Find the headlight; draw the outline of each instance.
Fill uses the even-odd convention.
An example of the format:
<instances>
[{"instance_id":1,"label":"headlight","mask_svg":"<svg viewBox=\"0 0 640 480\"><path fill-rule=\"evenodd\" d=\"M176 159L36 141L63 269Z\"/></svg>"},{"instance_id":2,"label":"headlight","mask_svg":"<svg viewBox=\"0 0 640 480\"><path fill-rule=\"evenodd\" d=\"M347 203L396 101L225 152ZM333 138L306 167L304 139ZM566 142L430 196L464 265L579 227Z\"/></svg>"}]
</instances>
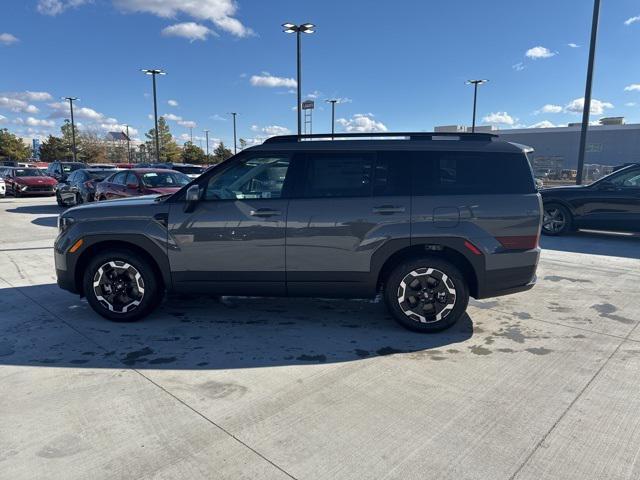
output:
<instances>
[{"instance_id":1,"label":"headlight","mask_svg":"<svg viewBox=\"0 0 640 480\"><path fill-rule=\"evenodd\" d=\"M28 186L26 185L21 185L20 188L21 191L23 191L27 190Z\"/></svg>"},{"instance_id":2,"label":"headlight","mask_svg":"<svg viewBox=\"0 0 640 480\"><path fill-rule=\"evenodd\" d=\"M73 217L65 216L59 216L58 219L58 228L60 232L62 232L66 230L74 223L75 223L75 219Z\"/></svg>"}]
</instances>

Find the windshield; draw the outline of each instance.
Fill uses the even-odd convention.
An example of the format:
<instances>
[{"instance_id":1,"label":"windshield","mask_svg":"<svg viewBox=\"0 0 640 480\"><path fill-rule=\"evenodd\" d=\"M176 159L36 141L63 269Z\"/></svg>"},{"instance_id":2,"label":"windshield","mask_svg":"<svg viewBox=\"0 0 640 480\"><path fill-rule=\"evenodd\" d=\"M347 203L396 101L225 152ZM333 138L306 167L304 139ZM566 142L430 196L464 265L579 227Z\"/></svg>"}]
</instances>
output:
<instances>
[{"instance_id":1,"label":"windshield","mask_svg":"<svg viewBox=\"0 0 640 480\"><path fill-rule=\"evenodd\" d=\"M63 172L67 173L72 172L79 169L85 168L85 165L80 163L76 163L78 164L62 164L62 166Z\"/></svg>"},{"instance_id":2,"label":"windshield","mask_svg":"<svg viewBox=\"0 0 640 480\"><path fill-rule=\"evenodd\" d=\"M185 174L200 174L204 171L204 167L192 166L174 166L174 169Z\"/></svg>"},{"instance_id":3,"label":"windshield","mask_svg":"<svg viewBox=\"0 0 640 480\"><path fill-rule=\"evenodd\" d=\"M113 173L113 170L107 170L103 171L89 171L87 172L88 174L92 180L100 181L104 180L107 176Z\"/></svg>"},{"instance_id":4,"label":"windshield","mask_svg":"<svg viewBox=\"0 0 640 480\"><path fill-rule=\"evenodd\" d=\"M141 178L144 186L152 188L182 187L190 182L190 178L180 172L167 171L165 172L154 172L144 173Z\"/></svg>"},{"instance_id":5,"label":"windshield","mask_svg":"<svg viewBox=\"0 0 640 480\"><path fill-rule=\"evenodd\" d=\"M17 177L24 177L39 176L43 176L43 175L39 169L35 168L25 168L23 169L16 169L14 170L16 178Z\"/></svg>"}]
</instances>

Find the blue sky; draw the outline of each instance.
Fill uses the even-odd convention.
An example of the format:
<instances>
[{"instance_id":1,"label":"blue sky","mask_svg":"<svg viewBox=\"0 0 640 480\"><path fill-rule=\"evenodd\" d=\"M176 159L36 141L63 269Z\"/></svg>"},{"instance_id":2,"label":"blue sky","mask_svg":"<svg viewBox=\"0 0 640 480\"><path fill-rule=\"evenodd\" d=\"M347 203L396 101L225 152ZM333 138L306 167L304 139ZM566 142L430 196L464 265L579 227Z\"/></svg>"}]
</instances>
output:
<instances>
[{"instance_id":1,"label":"blue sky","mask_svg":"<svg viewBox=\"0 0 640 480\"><path fill-rule=\"evenodd\" d=\"M393 2L364 0L190 0L4 0L0 25L0 125L29 138L57 131L68 111L58 98L69 95L79 97L77 120L83 127L103 132L127 123L140 135L152 126L151 80L138 70L145 67L164 68L169 74L158 79L159 111L168 118L173 133L184 140L192 124L197 140L207 128L212 138L231 142L232 128L227 112L238 111L239 137L254 139L295 130L295 38L281 32L281 22L315 22L317 33L303 37L303 95L315 97L314 132L330 130L330 110L323 100L333 97L344 99L337 107L338 130L431 130L435 124L470 124L472 89L464 84L467 78L488 78L491 82L481 87L478 110L479 123L492 123L502 128L559 125L580 120L592 8L589 0L485 1L397 0ZM603 0L593 98L592 121L604 116L625 116L628 123L640 122L640 5L637 0Z\"/></svg>"}]
</instances>

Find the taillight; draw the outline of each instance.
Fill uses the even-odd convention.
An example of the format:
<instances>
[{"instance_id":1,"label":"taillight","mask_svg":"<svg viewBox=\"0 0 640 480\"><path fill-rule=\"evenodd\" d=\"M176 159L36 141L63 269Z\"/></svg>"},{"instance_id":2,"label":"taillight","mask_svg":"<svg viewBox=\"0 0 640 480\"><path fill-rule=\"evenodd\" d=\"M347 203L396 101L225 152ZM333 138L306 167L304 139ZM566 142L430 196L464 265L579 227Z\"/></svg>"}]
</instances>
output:
<instances>
[{"instance_id":1,"label":"taillight","mask_svg":"<svg viewBox=\"0 0 640 480\"><path fill-rule=\"evenodd\" d=\"M482 255L482 253L475 245L470 242L465 240L464 244L465 248L466 248L470 251L475 255Z\"/></svg>"},{"instance_id":2,"label":"taillight","mask_svg":"<svg viewBox=\"0 0 640 480\"><path fill-rule=\"evenodd\" d=\"M532 235L530 236L508 236L496 237L499 243L506 249L521 250L525 250L534 249L538 247L539 235Z\"/></svg>"}]
</instances>

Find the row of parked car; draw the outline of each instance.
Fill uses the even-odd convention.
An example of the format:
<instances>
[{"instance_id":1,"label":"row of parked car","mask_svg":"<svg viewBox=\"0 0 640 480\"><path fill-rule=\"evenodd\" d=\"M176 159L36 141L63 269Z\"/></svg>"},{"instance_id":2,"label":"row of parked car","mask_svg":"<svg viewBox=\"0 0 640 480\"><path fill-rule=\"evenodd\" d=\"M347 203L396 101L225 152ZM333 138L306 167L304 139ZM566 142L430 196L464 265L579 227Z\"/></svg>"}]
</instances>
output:
<instances>
[{"instance_id":1,"label":"row of parked car","mask_svg":"<svg viewBox=\"0 0 640 480\"><path fill-rule=\"evenodd\" d=\"M18 197L28 195L55 195L58 205L67 207L95 201L152 194L166 194L175 192L205 171L205 167L196 165L167 163L155 164L87 164L80 162L52 162L44 166L40 164L18 164L12 162L8 165L0 166L0 197L8 194Z\"/></svg>"}]
</instances>

